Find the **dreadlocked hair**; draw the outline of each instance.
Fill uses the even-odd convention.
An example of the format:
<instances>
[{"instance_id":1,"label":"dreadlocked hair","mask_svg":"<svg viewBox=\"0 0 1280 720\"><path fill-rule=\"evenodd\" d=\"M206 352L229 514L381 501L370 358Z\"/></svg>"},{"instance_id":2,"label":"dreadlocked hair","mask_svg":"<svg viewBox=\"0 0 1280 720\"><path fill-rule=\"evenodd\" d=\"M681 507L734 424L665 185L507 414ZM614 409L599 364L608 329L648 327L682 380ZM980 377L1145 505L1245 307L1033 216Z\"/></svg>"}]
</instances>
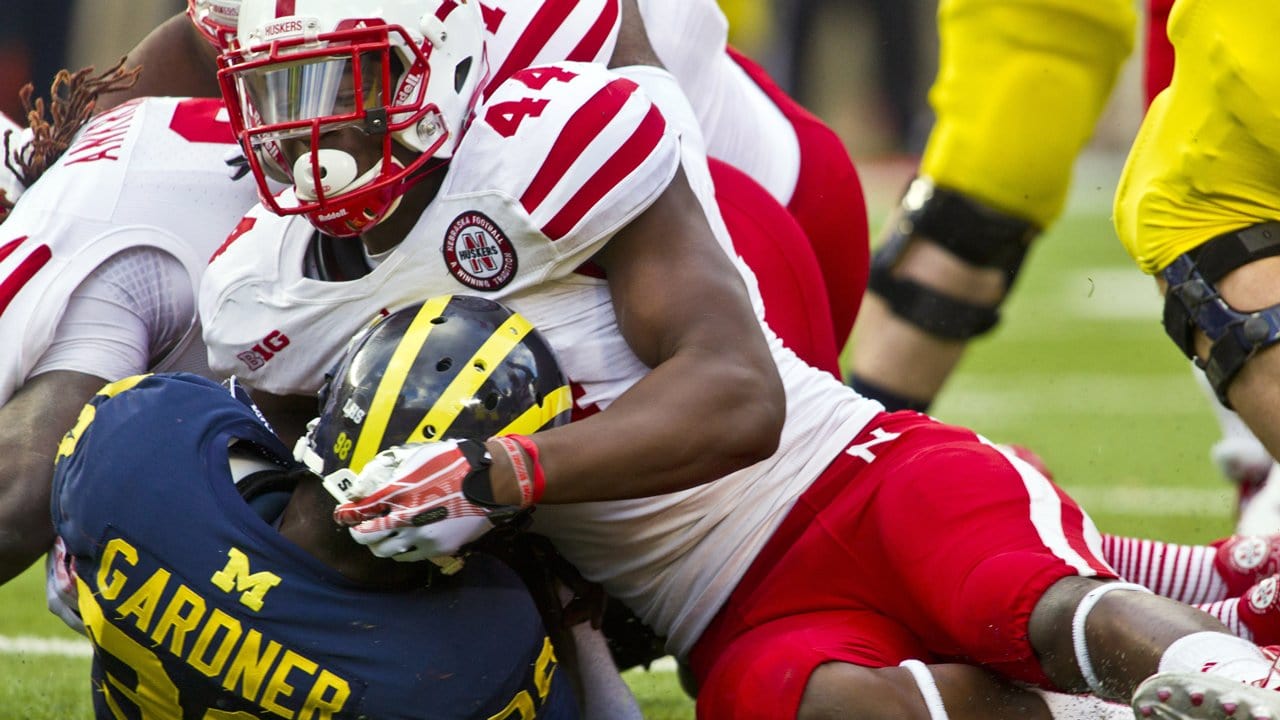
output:
<instances>
[{"instance_id":1,"label":"dreadlocked hair","mask_svg":"<svg viewBox=\"0 0 1280 720\"><path fill-rule=\"evenodd\" d=\"M20 148L13 147L13 131L4 133L4 166L29 187L65 152L76 134L93 114L98 96L103 93L129 89L137 82L141 67L124 70L125 58L121 58L116 65L99 75L94 76L94 67L87 67L73 73L65 69L59 71L52 82L47 118L44 98L33 98L34 85L27 83L19 92L28 125L33 134L32 139ZM0 223L14 204L0 190Z\"/></svg>"}]
</instances>

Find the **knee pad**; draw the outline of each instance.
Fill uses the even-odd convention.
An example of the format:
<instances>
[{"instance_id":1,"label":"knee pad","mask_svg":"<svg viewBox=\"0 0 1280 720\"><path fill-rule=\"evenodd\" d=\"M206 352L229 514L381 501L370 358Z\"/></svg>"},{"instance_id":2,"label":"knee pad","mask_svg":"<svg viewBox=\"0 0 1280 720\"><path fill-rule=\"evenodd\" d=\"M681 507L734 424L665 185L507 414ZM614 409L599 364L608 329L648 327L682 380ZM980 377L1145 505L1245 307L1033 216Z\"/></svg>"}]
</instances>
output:
<instances>
[{"instance_id":1,"label":"knee pad","mask_svg":"<svg viewBox=\"0 0 1280 720\"><path fill-rule=\"evenodd\" d=\"M934 679L927 666L919 660L910 659L902 662L898 665L909 671L917 685L925 702L931 720L949 720L940 692Z\"/></svg>"},{"instance_id":2,"label":"knee pad","mask_svg":"<svg viewBox=\"0 0 1280 720\"><path fill-rule=\"evenodd\" d=\"M1072 621L1072 641L1078 667L1091 692L1100 697L1110 697L1111 695L1102 685L1094 670L1088 651L1086 635L1086 622L1089 615L1103 595L1113 591L1133 591L1151 594L1148 588L1136 584L1120 582L1111 582L1100 585L1085 594L1077 605Z\"/></svg>"},{"instance_id":3,"label":"knee pad","mask_svg":"<svg viewBox=\"0 0 1280 720\"><path fill-rule=\"evenodd\" d=\"M1181 255L1161 272L1168 285L1164 302L1163 322L1166 332L1178 347L1201 368L1223 406L1230 408L1227 391L1232 381L1250 358L1259 351L1280 341L1280 304L1254 311L1244 312L1234 309L1221 298L1215 284L1231 271L1251 262L1280 254L1280 223L1269 222L1220 235ZM1195 351L1195 330L1203 332L1211 343L1207 361L1199 359Z\"/></svg>"},{"instance_id":4,"label":"knee pad","mask_svg":"<svg viewBox=\"0 0 1280 720\"><path fill-rule=\"evenodd\" d=\"M959 192L936 186L931 180L923 177L915 179L903 197L900 219L872 259L868 288L883 298L894 314L929 334L945 339L966 340L989 331L999 320L998 308L975 304L941 293L908 278L895 276L892 270L910 241L929 241L969 264L1003 271L1006 293L1017 276L1031 241L1040 231L1034 224L988 207Z\"/></svg>"}]
</instances>

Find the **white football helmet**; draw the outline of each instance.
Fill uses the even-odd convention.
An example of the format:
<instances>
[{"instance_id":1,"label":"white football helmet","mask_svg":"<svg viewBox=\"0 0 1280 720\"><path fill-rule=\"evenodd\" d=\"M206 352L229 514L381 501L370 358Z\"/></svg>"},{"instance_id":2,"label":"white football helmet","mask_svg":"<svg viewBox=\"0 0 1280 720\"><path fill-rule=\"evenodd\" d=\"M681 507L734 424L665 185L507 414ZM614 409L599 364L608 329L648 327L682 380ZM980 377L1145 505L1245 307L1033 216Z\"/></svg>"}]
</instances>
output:
<instances>
[{"instance_id":1,"label":"white football helmet","mask_svg":"<svg viewBox=\"0 0 1280 720\"><path fill-rule=\"evenodd\" d=\"M219 78L235 130L248 155L265 205L277 214L304 214L321 232L340 237L356 236L391 215L406 189L423 176L427 161L452 157L487 75L483 21L479 0L241 0L237 46L220 57ZM297 203L285 206L272 195L266 182L269 177L293 184ZM417 154L403 164L393 157L394 142Z\"/></svg>"},{"instance_id":2,"label":"white football helmet","mask_svg":"<svg viewBox=\"0 0 1280 720\"><path fill-rule=\"evenodd\" d=\"M237 21L241 0L187 0L187 15L201 35L221 53L230 48L236 39Z\"/></svg>"}]
</instances>

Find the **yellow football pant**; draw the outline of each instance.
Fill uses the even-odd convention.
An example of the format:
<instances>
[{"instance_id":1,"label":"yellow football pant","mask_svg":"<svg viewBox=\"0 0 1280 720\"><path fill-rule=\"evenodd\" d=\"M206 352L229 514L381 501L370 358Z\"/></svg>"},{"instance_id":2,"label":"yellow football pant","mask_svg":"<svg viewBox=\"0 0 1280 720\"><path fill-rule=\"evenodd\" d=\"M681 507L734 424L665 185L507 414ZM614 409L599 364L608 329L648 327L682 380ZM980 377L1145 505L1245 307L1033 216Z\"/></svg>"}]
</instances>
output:
<instances>
[{"instance_id":1,"label":"yellow football pant","mask_svg":"<svg viewBox=\"0 0 1280 720\"><path fill-rule=\"evenodd\" d=\"M1222 233L1280 218L1280 73L1275 49L1280 37L1280 5L1274 0L1177 0L1167 28L1177 56L1172 84L1154 100L1136 139L1117 190L1114 210L1116 229L1123 244L1144 272L1156 274L1181 254Z\"/></svg>"},{"instance_id":2,"label":"yellow football pant","mask_svg":"<svg viewBox=\"0 0 1280 720\"><path fill-rule=\"evenodd\" d=\"M1059 215L1066 197L1074 160L1093 132L1121 66L1133 47L1136 17L1129 0L941 0L938 15L940 43L939 73L928 97L938 119L922 158L921 172L940 186L963 192L992 207L1044 227Z\"/></svg>"}]
</instances>

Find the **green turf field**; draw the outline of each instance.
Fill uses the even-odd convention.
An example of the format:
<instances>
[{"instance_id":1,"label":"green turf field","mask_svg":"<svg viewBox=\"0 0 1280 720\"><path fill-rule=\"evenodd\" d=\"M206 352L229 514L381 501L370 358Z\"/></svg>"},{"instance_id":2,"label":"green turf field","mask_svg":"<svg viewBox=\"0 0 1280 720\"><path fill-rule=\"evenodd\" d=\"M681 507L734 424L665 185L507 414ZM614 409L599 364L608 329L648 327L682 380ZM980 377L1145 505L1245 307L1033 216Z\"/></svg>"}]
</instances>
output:
<instances>
[{"instance_id":1,"label":"green turf field","mask_svg":"<svg viewBox=\"0 0 1280 720\"><path fill-rule=\"evenodd\" d=\"M1080 171L1071 211L1033 252L999 331L973 348L933 413L945 420L973 426L995 441L1022 443L1040 452L1062 485L1078 497L1104 531L1152 536L1181 541L1205 541L1229 533L1232 494L1207 461L1207 449L1217 432L1207 404L1193 383L1186 363L1164 336L1158 321L1159 303L1152 282L1134 269L1115 238L1108 217L1115 166L1105 165ZM32 572L0 589L0 720L72 720L89 717L88 658L74 636L44 610L42 575ZM692 709L670 672L641 672L628 675L650 718L672 720L692 717ZM882 217L883 209L873 207L873 218Z\"/></svg>"}]
</instances>

